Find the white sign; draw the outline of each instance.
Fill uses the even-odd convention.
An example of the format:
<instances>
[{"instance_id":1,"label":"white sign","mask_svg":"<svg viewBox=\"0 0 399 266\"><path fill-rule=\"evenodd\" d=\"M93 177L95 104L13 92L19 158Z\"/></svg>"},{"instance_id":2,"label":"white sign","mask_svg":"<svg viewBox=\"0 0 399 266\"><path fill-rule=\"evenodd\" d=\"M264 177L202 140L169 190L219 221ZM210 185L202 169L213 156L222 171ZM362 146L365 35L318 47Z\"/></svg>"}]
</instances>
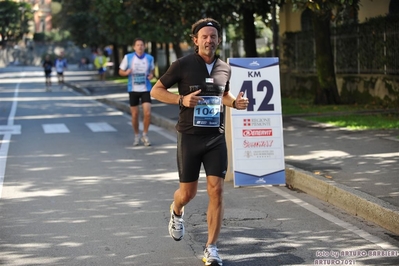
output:
<instances>
[{"instance_id":1,"label":"white sign","mask_svg":"<svg viewBox=\"0 0 399 266\"><path fill-rule=\"evenodd\" d=\"M233 164L234 186L269 185L285 185L285 172L282 115L280 86L279 63L279 58L228 58L232 73L230 81L230 90L236 97L241 90L249 100L249 104L247 110L241 110L231 109L231 115L232 148Z\"/></svg>"}]
</instances>

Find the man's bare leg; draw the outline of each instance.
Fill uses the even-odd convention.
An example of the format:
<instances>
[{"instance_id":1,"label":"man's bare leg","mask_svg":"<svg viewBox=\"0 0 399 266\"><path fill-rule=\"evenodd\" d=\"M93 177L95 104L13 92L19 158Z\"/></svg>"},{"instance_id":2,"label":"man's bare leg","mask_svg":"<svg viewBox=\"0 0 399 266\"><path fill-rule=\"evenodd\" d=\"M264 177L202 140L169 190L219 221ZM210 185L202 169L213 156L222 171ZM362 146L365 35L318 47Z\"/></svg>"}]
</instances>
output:
<instances>
[{"instance_id":1,"label":"man's bare leg","mask_svg":"<svg viewBox=\"0 0 399 266\"><path fill-rule=\"evenodd\" d=\"M186 183L180 183L180 188L175 191L174 196L174 211L176 215L181 216L183 207L187 204L196 196L198 184L198 180L194 182Z\"/></svg>"},{"instance_id":2,"label":"man's bare leg","mask_svg":"<svg viewBox=\"0 0 399 266\"><path fill-rule=\"evenodd\" d=\"M149 128L151 121L151 103L145 102L146 103L142 103L143 115L143 133L146 134L148 133Z\"/></svg>"},{"instance_id":3,"label":"man's bare leg","mask_svg":"<svg viewBox=\"0 0 399 266\"><path fill-rule=\"evenodd\" d=\"M130 109L131 113L131 117L132 125L135 135L139 135L139 110L138 106L131 106Z\"/></svg>"},{"instance_id":4,"label":"man's bare leg","mask_svg":"<svg viewBox=\"0 0 399 266\"><path fill-rule=\"evenodd\" d=\"M207 190L209 198L208 210L207 212L208 234L208 240L205 246L212 245L216 245L217 240L220 233L224 212L223 199L223 195L224 179L216 176L207 176Z\"/></svg>"}]
</instances>

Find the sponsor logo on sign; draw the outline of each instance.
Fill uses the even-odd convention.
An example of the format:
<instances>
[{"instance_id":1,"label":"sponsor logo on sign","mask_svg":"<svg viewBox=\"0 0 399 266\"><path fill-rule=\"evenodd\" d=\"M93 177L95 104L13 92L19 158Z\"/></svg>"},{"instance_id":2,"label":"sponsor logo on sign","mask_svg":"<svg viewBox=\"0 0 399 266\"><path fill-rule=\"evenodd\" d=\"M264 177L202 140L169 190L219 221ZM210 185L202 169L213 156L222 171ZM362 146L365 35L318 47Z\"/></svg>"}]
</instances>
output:
<instances>
[{"instance_id":1,"label":"sponsor logo on sign","mask_svg":"<svg viewBox=\"0 0 399 266\"><path fill-rule=\"evenodd\" d=\"M254 141L252 141L244 140L243 143L244 148L257 148L272 147L273 143L273 140Z\"/></svg>"},{"instance_id":2,"label":"sponsor logo on sign","mask_svg":"<svg viewBox=\"0 0 399 266\"><path fill-rule=\"evenodd\" d=\"M271 119L269 118L254 118L248 119L250 118L244 118L243 121L243 125L244 127L259 126L271 126Z\"/></svg>"},{"instance_id":3,"label":"sponsor logo on sign","mask_svg":"<svg viewBox=\"0 0 399 266\"><path fill-rule=\"evenodd\" d=\"M245 137L256 137L263 136L261 137L268 136L273 136L273 134L272 129L243 129L242 132L242 136Z\"/></svg>"},{"instance_id":4,"label":"sponsor logo on sign","mask_svg":"<svg viewBox=\"0 0 399 266\"><path fill-rule=\"evenodd\" d=\"M244 152L244 157L247 158L255 158L259 159L264 158L274 158L275 156L275 151L273 150L247 150L245 151Z\"/></svg>"},{"instance_id":5,"label":"sponsor logo on sign","mask_svg":"<svg viewBox=\"0 0 399 266\"><path fill-rule=\"evenodd\" d=\"M263 179L265 178L261 178L257 179L255 183L260 184L264 184L267 182Z\"/></svg>"}]
</instances>

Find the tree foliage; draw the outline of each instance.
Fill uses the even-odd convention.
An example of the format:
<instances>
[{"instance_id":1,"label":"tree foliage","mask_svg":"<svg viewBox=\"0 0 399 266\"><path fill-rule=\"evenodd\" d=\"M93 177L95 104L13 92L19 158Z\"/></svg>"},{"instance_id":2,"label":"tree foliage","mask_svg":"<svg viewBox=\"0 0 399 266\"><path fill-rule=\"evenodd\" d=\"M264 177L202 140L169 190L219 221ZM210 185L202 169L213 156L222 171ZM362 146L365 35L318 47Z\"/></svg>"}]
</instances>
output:
<instances>
[{"instance_id":1,"label":"tree foliage","mask_svg":"<svg viewBox=\"0 0 399 266\"><path fill-rule=\"evenodd\" d=\"M1 42L5 43L9 41L17 41L21 39L25 34L29 32L29 26L28 22L34 17L32 12L31 5L27 3L19 3L11 1L5 0L0 2L0 34Z\"/></svg>"},{"instance_id":2,"label":"tree foliage","mask_svg":"<svg viewBox=\"0 0 399 266\"><path fill-rule=\"evenodd\" d=\"M199 2L194 1L170 0L62 0L63 7L64 27L70 29L71 35L77 44L104 43L130 43L135 37L139 36L149 41L160 43L174 43L176 48L183 41L191 42L190 29L192 24L199 19L205 17L213 17L221 23L223 28L233 24L244 38L244 46L247 56L256 56L255 40L257 31L254 25L254 18L255 14L264 18L270 13L272 1L246 0L207 0ZM281 0L272 0L277 3L284 2Z\"/></svg>"}]
</instances>

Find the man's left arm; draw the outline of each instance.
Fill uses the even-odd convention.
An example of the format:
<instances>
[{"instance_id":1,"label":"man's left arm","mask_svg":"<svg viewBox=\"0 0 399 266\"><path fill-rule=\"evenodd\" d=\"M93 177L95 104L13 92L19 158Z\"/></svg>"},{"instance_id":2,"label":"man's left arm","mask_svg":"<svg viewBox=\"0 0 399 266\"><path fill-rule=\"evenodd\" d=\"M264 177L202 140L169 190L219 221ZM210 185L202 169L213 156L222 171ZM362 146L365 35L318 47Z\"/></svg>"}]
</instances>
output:
<instances>
[{"instance_id":1,"label":"man's left arm","mask_svg":"<svg viewBox=\"0 0 399 266\"><path fill-rule=\"evenodd\" d=\"M150 72L147 77L149 81L150 80L153 79L155 75L155 70L154 59L151 55L150 59L151 57L150 66Z\"/></svg>"}]
</instances>

